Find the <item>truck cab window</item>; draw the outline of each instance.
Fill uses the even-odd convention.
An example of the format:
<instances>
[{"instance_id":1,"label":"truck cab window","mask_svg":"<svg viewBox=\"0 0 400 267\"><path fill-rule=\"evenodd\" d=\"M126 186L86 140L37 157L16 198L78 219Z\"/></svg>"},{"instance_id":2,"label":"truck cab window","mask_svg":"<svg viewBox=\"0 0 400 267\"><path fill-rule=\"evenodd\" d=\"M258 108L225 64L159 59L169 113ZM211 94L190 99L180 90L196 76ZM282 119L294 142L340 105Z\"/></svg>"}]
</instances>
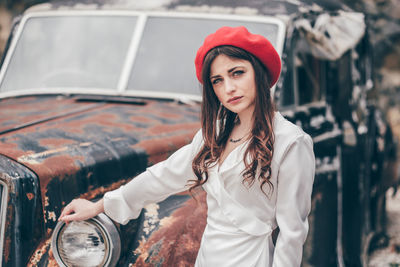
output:
<instances>
[{"instance_id":1,"label":"truck cab window","mask_svg":"<svg viewBox=\"0 0 400 267\"><path fill-rule=\"evenodd\" d=\"M326 90L327 74L327 62L316 58L312 55L308 53L302 53L300 52L295 54L294 61L294 81L295 91L297 95L297 101L298 105L301 105L320 101L325 99L325 94Z\"/></svg>"},{"instance_id":2,"label":"truck cab window","mask_svg":"<svg viewBox=\"0 0 400 267\"><path fill-rule=\"evenodd\" d=\"M304 38L300 35L295 35L293 42L292 57L292 75L295 101L296 105L302 105L325 100L327 90L328 72L329 65L327 60L325 60L315 57L310 50L310 46Z\"/></svg>"}]
</instances>

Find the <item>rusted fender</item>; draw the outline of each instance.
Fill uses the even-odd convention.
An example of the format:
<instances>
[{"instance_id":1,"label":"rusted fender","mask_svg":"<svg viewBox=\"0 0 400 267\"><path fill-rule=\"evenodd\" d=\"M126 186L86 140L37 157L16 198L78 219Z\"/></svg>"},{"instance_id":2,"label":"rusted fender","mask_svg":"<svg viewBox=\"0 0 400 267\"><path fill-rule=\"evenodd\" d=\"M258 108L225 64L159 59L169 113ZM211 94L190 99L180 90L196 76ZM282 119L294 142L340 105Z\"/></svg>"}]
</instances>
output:
<instances>
[{"instance_id":1,"label":"rusted fender","mask_svg":"<svg viewBox=\"0 0 400 267\"><path fill-rule=\"evenodd\" d=\"M160 203L147 206L144 210L143 222L137 234L136 240L137 244L132 252L127 255L132 255L126 262L138 267L145 266L194 266L195 262L206 223L207 209L205 198L206 195L204 190L197 195L195 199L187 195L173 196Z\"/></svg>"},{"instance_id":2,"label":"rusted fender","mask_svg":"<svg viewBox=\"0 0 400 267\"><path fill-rule=\"evenodd\" d=\"M35 248L44 234L44 225L43 220L40 190L38 180L35 174L28 169L12 160L0 155L0 178L4 187L3 193L6 194L7 201L1 204L5 206L7 214L4 223L4 239L3 241L2 266L24 266L26 260Z\"/></svg>"},{"instance_id":3,"label":"rusted fender","mask_svg":"<svg viewBox=\"0 0 400 267\"><path fill-rule=\"evenodd\" d=\"M207 208L205 199L206 195L204 191L200 190L195 199L186 193L172 196L157 204L148 205L143 211L139 218L135 220L131 220L127 225L118 225L122 243L122 251L120 260L117 266L193 266L195 262L201 239L206 224ZM41 242L33 254L28 264L29 267L38 266L57 267L50 245L51 241L51 237Z\"/></svg>"}]
</instances>

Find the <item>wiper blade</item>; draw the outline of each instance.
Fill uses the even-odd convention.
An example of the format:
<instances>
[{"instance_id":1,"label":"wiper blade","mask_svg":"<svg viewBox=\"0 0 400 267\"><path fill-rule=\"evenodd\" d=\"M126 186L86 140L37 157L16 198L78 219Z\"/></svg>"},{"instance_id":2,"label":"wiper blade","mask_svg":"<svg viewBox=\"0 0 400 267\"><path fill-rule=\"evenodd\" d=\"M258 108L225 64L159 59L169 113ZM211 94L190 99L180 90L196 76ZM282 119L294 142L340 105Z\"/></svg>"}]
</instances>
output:
<instances>
[{"instance_id":1,"label":"wiper blade","mask_svg":"<svg viewBox=\"0 0 400 267\"><path fill-rule=\"evenodd\" d=\"M145 105L148 103L147 102L143 100L130 97L120 96L110 96L87 95L83 96L78 96L74 98L75 101L80 102L92 102L113 103L126 104L139 105Z\"/></svg>"}]
</instances>

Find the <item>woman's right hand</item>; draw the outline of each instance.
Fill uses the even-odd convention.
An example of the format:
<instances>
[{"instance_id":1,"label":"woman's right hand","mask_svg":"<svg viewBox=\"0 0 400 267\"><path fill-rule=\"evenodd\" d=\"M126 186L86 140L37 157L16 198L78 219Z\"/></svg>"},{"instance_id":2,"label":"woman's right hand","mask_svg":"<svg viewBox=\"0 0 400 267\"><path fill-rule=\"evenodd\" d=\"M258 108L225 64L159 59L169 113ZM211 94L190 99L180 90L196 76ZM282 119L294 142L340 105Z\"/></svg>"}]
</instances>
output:
<instances>
[{"instance_id":1,"label":"woman's right hand","mask_svg":"<svg viewBox=\"0 0 400 267\"><path fill-rule=\"evenodd\" d=\"M100 213L104 212L104 203L103 199L96 202L92 202L88 200L84 199L75 199L69 203L63 210L58 220L64 221L66 223L73 221L79 221L86 220L95 216Z\"/></svg>"}]
</instances>

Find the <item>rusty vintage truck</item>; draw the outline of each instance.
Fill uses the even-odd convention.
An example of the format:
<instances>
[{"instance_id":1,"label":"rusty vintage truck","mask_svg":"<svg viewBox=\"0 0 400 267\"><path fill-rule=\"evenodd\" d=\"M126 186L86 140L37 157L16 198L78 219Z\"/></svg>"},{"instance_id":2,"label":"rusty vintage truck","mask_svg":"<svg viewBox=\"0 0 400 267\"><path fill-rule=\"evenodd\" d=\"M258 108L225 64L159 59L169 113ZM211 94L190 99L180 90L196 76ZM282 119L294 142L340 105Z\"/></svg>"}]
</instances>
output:
<instances>
[{"instance_id":1,"label":"rusty vintage truck","mask_svg":"<svg viewBox=\"0 0 400 267\"><path fill-rule=\"evenodd\" d=\"M371 245L384 235L384 193L393 176L395 149L390 129L367 94L373 89L372 51L364 16L335 1L323 1L324 5L318 5L310 1L246 1L201 1L179 0L175 1L93 1L56 1L31 7L16 19L1 63L0 76L0 227L1 266L190 266L194 263L206 217L204 194L200 193L198 204L186 193L172 196L160 203L147 206L139 218L124 225L114 224L105 214L93 220L65 225L56 221L63 207L74 198L98 199L107 191L119 187L153 164L165 159L173 152L189 142L199 127L200 87L195 78L193 62L195 53L205 36L223 25L245 25L250 31L266 36L280 53L284 64L281 77L273 91L278 108L288 119L299 125L313 137L317 165L310 218L310 232L304 248L303 266L364 266Z\"/></svg>"}]
</instances>

